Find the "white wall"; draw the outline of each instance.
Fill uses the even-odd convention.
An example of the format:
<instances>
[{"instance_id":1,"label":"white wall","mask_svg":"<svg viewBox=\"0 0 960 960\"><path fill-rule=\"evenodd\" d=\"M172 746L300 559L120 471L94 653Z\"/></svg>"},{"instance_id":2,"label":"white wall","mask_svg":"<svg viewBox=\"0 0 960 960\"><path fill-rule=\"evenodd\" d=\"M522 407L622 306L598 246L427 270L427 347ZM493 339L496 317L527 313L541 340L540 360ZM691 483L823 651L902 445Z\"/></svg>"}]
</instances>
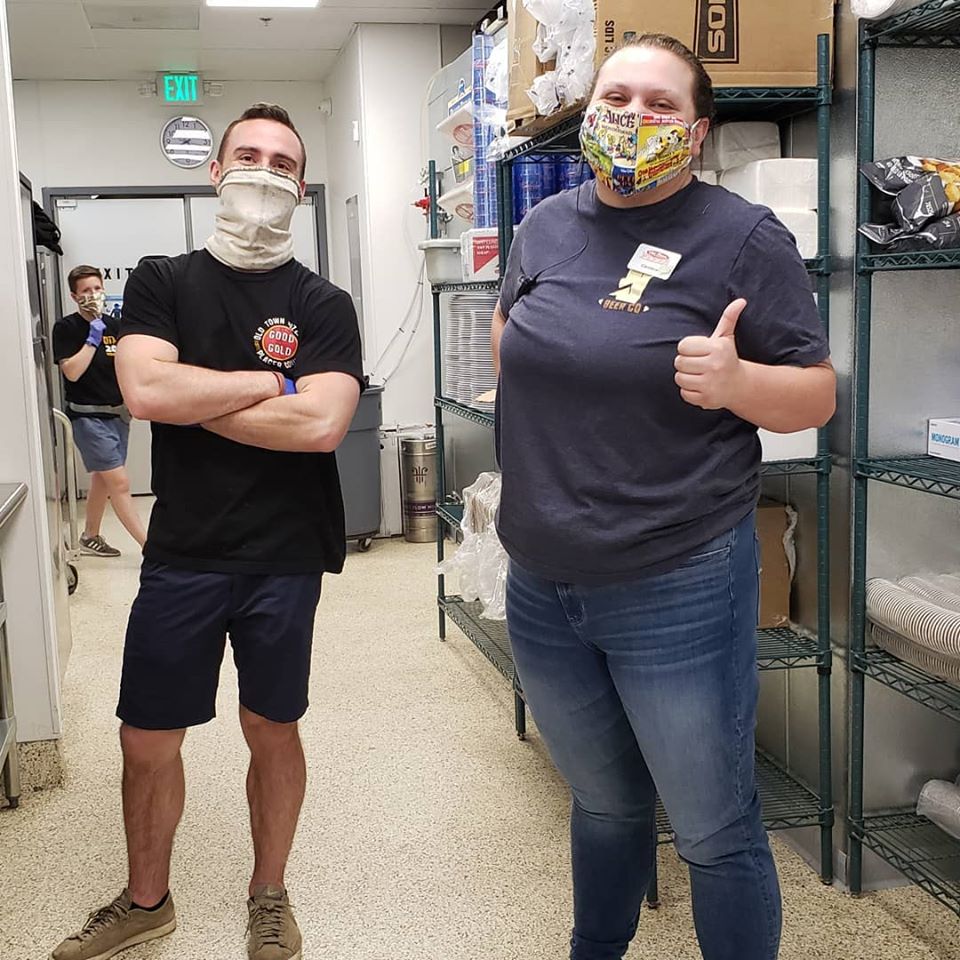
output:
<instances>
[{"instance_id":1,"label":"white wall","mask_svg":"<svg viewBox=\"0 0 960 960\"><path fill-rule=\"evenodd\" d=\"M324 96L321 84L306 82L223 82L224 96L206 99L206 103L191 110L164 106L158 98L140 98L136 81L17 81L13 86L21 170L32 182L38 198L41 187L98 186L196 185L209 183L206 166L190 171L177 168L163 157L158 140L165 121L178 113L195 113L210 126L217 144L227 125L256 100L278 103L286 108L305 141L308 159L307 180L322 183L327 179L327 145L325 119L317 108Z\"/></svg>"},{"instance_id":2,"label":"white wall","mask_svg":"<svg viewBox=\"0 0 960 960\"><path fill-rule=\"evenodd\" d=\"M354 140L354 124L360 130L363 120L359 33L355 30L341 51L335 66L324 85L324 93L332 102L332 115L326 120L328 185L327 192L327 213L331 280L346 291L351 289L350 264L347 238L346 201L353 196L359 197L361 252L364 283L363 297L365 311L370 303L374 273L370 259L368 205L365 172L365 142ZM372 363L376 356L375 332L365 324L364 337L365 362Z\"/></svg>"},{"instance_id":3,"label":"white wall","mask_svg":"<svg viewBox=\"0 0 960 960\"><path fill-rule=\"evenodd\" d=\"M371 292L366 305L369 336L368 364L371 368L403 320L417 281L421 257L415 244L426 236L424 216L411 205L422 195L417 182L424 163L421 112L428 82L440 66L440 29L436 26L402 26L366 24L359 26L362 114L361 123L369 226L369 261L363 266L371 278ZM383 405L385 424L413 425L433 422L433 344L429 288L424 291L420 326L403 365L386 386ZM390 354L384 365L388 371L392 364Z\"/></svg>"},{"instance_id":4,"label":"white wall","mask_svg":"<svg viewBox=\"0 0 960 960\"><path fill-rule=\"evenodd\" d=\"M60 736L59 669L54 616L51 559L44 545L49 544L40 442L40 428L32 351L32 333L20 207L16 137L14 123L5 5L0 6L0 88L0 257L5 265L5 282L0 285L0 333L6 348L0 352L0 482L26 482L30 490L28 498L0 535L5 597L8 607L7 627L19 740L42 740Z\"/></svg>"}]
</instances>

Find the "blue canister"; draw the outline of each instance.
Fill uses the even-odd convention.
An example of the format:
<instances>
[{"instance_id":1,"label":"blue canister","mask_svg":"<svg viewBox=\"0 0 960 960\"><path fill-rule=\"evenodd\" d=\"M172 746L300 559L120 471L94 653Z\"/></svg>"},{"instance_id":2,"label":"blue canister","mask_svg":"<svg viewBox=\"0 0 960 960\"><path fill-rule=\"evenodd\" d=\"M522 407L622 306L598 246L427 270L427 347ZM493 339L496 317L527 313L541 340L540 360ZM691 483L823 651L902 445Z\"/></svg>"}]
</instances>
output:
<instances>
[{"instance_id":1,"label":"blue canister","mask_svg":"<svg viewBox=\"0 0 960 960\"><path fill-rule=\"evenodd\" d=\"M583 158L578 156L566 156L557 160L558 174L558 191L572 189L593 178L592 170Z\"/></svg>"},{"instance_id":2,"label":"blue canister","mask_svg":"<svg viewBox=\"0 0 960 960\"><path fill-rule=\"evenodd\" d=\"M514 223L519 224L527 213L546 196L544 185L543 167L530 156L515 163L513 167L513 203Z\"/></svg>"}]
</instances>

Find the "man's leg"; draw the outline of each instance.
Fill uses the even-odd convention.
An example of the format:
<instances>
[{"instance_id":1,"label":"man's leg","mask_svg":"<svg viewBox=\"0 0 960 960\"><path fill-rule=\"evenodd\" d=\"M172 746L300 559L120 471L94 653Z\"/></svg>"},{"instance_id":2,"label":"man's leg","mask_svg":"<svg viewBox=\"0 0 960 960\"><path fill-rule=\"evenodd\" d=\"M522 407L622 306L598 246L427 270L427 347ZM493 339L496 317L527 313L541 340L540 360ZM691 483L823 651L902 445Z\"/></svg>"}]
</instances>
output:
<instances>
[{"instance_id":1,"label":"man's leg","mask_svg":"<svg viewBox=\"0 0 960 960\"><path fill-rule=\"evenodd\" d=\"M108 497L107 488L102 476L99 472L92 472L90 487L86 498L84 536L90 539L99 535Z\"/></svg>"},{"instance_id":2,"label":"man's leg","mask_svg":"<svg viewBox=\"0 0 960 960\"><path fill-rule=\"evenodd\" d=\"M121 466L111 470L105 471L101 474L102 480L114 511L124 527L142 548L146 540L146 531L138 514L131 495L128 475L125 467Z\"/></svg>"},{"instance_id":3,"label":"man's leg","mask_svg":"<svg viewBox=\"0 0 960 960\"><path fill-rule=\"evenodd\" d=\"M180 752L185 730L145 730L122 724L120 734L124 762L123 775L123 808L127 842L129 870L128 890L134 903L144 907L152 907L164 897L169 888L169 874L174 835L183 811L185 790L183 766Z\"/></svg>"},{"instance_id":4,"label":"man's leg","mask_svg":"<svg viewBox=\"0 0 960 960\"><path fill-rule=\"evenodd\" d=\"M247 779L247 787L255 860L249 891L252 896L254 889L265 884L283 887L285 868L295 833L306 785L306 767L297 723L279 723L268 720L241 706L240 721L251 755Z\"/></svg>"},{"instance_id":5,"label":"man's leg","mask_svg":"<svg viewBox=\"0 0 960 960\"><path fill-rule=\"evenodd\" d=\"M301 960L302 938L284 885L284 874L305 791L305 761L296 724L307 709L314 618L321 591L320 573L300 575L237 576L234 583L234 603L228 627L239 675L241 724L252 755L247 782L255 857L254 869L249 888L248 956L253 960Z\"/></svg>"}]
</instances>

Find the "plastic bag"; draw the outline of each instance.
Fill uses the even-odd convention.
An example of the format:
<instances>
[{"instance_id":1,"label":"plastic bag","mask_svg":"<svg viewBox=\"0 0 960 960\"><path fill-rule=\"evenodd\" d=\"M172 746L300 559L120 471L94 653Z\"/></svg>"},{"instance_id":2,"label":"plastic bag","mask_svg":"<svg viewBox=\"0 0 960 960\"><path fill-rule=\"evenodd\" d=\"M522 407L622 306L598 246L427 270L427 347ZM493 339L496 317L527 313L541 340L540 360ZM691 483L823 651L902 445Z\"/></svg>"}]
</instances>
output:
<instances>
[{"instance_id":1,"label":"plastic bag","mask_svg":"<svg viewBox=\"0 0 960 960\"><path fill-rule=\"evenodd\" d=\"M958 215L960 211L960 161L904 156L864 164L860 171L882 194L895 197L883 214L890 216L893 222L863 224L859 231L875 243L890 247L895 251L956 248L960 244Z\"/></svg>"},{"instance_id":2,"label":"plastic bag","mask_svg":"<svg viewBox=\"0 0 960 960\"><path fill-rule=\"evenodd\" d=\"M851 0L851 9L854 15L860 18L875 19L897 16L911 9L923 4L927 0Z\"/></svg>"},{"instance_id":3,"label":"plastic bag","mask_svg":"<svg viewBox=\"0 0 960 960\"><path fill-rule=\"evenodd\" d=\"M929 224L915 232L908 232L897 226L886 224L865 224L859 228L861 233L873 242L887 247L890 253L911 252L919 252L938 249L943 250L960 249L960 214L955 214Z\"/></svg>"},{"instance_id":4,"label":"plastic bag","mask_svg":"<svg viewBox=\"0 0 960 960\"><path fill-rule=\"evenodd\" d=\"M471 486L464 489L464 514L461 526L463 541L455 553L437 566L437 574L457 578L460 596L467 602L480 601L483 607L482 616L488 619L504 620L506 616L505 596L508 559L496 533L495 520L500 498L501 482L500 474L483 472Z\"/></svg>"},{"instance_id":5,"label":"plastic bag","mask_svg":"<svg viewBox=\"0 0 960 960\"><path fill-rule=\"evenodd\" d=\"M556 60L556 69L537 78L528 94L541 115L550 115L562 106L570 106L584 99L589 92L594 72L594 60L596 45L594 26L595 10L593 0L523 0L527 10L540 22L533 48L541 64Z\"/></svg>"},{"instance_id":6,"label":"plastic bag","mask_svg":"<svg viewBox=\"0 0 960 960\"><path fill-rule=\"evenodd\" d=\"M960 787L947 781L931 780L924 785L920 794L917 806L917 813L928 818L951 836L960 839Z\"/></svg>"},{"instance_id":7,"label":"plastic bag","mask_svg":"<svg viewBox=\"0 0 960 960\"><path fill-rule=\"evenodd\" d=\"M861 168L862 174L880 191L892 196L899 194L902 190L931 173L941 175L945 188L949 182L960 183L960 160L947 160L909 156L903 156L865 163ZM953 199L960 199L959 195Z\"/></svg>"},{"instance_id":8,"label":"plastic bag","mask_svg":"<svg viewBox=\"0 0 960 960\"><path fill-rule=\"evenodd\" d=\"M557 71L551 71L537 77L534 81L532 86L526 93L534 104L539 115L548 116L558 110L560 106L560 101L557 86Z\"/></svg>"}]
</instances>

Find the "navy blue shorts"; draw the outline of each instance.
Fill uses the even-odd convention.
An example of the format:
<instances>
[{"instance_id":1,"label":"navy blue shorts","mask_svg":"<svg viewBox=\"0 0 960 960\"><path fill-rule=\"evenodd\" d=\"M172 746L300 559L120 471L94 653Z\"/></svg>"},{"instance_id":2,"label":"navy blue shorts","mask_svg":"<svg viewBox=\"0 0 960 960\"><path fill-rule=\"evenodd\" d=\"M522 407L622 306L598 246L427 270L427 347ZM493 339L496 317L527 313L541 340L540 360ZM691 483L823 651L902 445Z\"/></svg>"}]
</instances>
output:
<instances>
[{"instance_id":1,"label":"navy blue shorts","mask_svg":"<svg viewBox=\"0 0 960 960\"><path fill-rule=\"evenodd\" d=\"M176 729L202 724L214 718L219 677L227 634L230 638L239 680L240 704L268 720L285 723L297 721L307 709L314 618L321 591L322 574L252 575L188 571L145 560L141 568L140 589L132 607L125 642L120 697L116 715L126 724L143 729Z\"/></svg>"},{"instance_id":2,"label":"navy blue shorts","mask_svg":"<svg viewBox=\"0 0 960 960\"><path fill-rule=\"evenodd\" d=\"M73 435L76 446L80 453L84 466L89 473L104 472L125 466L129 433L129 424L119 417L103 418L81 416L72 420Z\"/></svg>"}]
</instances>

